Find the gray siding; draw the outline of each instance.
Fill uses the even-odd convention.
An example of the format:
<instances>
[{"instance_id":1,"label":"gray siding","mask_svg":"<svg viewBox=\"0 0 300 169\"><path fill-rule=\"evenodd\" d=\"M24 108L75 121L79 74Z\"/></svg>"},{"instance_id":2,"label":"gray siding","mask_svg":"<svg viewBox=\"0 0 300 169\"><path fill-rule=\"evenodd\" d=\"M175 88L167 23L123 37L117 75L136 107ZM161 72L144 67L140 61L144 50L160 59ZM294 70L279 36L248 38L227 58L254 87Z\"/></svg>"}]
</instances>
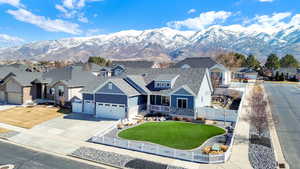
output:
<instances>
[{"instance_id":1,"label":"gray siding","mask_svg":"<svg viewBox=\"0 0 300 169\"><path fill-rule=\"evenodd\" d=\"M192 94L187 91L186 90L182 88L183 89L180 89L174 93L172 94L175 95L185 95L192 96Z\"/></svg>"},{"instance_id":2,"label":"gray siding","mask_svg":"<svg viewBox=\"0 0 300 169\"><path fill-rule=\"evenodd\" d=\"M102 87L102 88L97 91L96 93L106 93L119 94L123 94L125 93L120 90L122 89L119 89L116 85L112 83L112 87L111 89L108 87L110 82L106 84Z\"/></svg>"}]
</instances>

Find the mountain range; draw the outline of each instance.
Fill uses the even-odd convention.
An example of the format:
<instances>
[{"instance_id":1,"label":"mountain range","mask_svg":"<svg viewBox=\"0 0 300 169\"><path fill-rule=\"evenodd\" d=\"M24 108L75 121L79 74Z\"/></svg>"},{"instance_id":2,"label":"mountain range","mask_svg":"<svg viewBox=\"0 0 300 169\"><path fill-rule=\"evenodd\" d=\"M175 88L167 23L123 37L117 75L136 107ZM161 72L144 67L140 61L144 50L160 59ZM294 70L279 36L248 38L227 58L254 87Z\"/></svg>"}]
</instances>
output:
<instances>
[{"instance_id":1,"label":"mountain range","mask_svg":"<svg viewBox=\"0 0 300 169\"><path fill-rule=\"evenodd\" d=\"M79 37L56 40L52 40L33 42L19 46L12 47L0 48L0 60L9 59L52 60L64 60L83 61L87 60L89 56L99 56L111 59L142 59L160 61L178 60L187 57L208 56L212 56L220 52L225 52L229 51L238 52L244 54L253 54L261 60L265 60L266 56L273 52L281 56L287 54L291 54L300 59L300 26L293 26L284 29L280 29L274 33L270 34L262 32L247 30L240 30L229 27L216 25L200 31L181 31L169 28L165 28L146 30L142 31L132 30L123 31L115 33L88 37Z\"/></svg>"}]
</instances>

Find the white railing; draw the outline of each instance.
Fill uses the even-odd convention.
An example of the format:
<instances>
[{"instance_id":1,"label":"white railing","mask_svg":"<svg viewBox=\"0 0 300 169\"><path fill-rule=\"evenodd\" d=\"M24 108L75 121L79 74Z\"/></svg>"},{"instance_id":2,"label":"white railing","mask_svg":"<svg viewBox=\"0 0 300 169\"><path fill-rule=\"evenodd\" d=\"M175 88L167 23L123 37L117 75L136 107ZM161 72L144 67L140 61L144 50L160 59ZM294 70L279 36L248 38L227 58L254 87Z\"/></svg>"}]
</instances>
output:
<instances>
[{"instance_id":1,"label":"white railing","mask_svg":"<svg viewBox=\"0 0 300 169\"><path fill-rule=\"evenodd\" d=\"M151 111L164 112L170 112L170 107L169 106L157 105L150 105L150 109Z\"/></svg>"},{"instance_id":2,"label":"white railing","mask_svg":"<svg viewBox=\"0 0 300 169\"><path fill-rule=\"evenodd\" d=\"M202 154L200 151L199 153L191 151L179 150L174 149L152 144L136 142L128 140L126 140L115 138L103 136L99 137L93 137L91 141L95 143L97 143L118 147L143 152L158 155L173 158L190 161L194 162L207 163L220 163L225 162L227 152L223 154L217 155L212 155Z\"/></svg>"}]
</instances>

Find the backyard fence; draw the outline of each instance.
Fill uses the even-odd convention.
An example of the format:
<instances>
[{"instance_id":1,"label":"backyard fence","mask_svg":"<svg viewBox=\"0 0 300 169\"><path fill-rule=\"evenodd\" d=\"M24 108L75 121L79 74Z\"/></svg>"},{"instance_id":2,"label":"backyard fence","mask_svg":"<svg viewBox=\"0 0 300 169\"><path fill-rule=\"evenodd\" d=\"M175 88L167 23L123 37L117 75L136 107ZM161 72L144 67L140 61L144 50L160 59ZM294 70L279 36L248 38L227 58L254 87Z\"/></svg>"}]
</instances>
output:
<instances>
[{"instance_id":1,"label":"backyard fence","mask_svg":"<svg viewBox=\"0 0 300 169\"><path fill-rule=\"evenodd\" d=\"M103 132L98 134L91 138L91 142L107 145L113 146L136 151L168 157L178 159L195 162L204 163L224 163L229 159L231 154L236 132L234 131L232 135L227 142L228 149L225 153L217 155L203 154L200 150L194 151L183 150L179 150L158 145L157 144L153 144L142 142L132 141L104 135L111 130L116 129L116 125L114 125L109 128ZM247 86L246 86L240 103L238 111L232 112L230 110L229 114L234 114L236 115L227 116L228 122L230 118L234 124L233 127L235 128L238 122L240 113L241 113L245 99L245 94L247 91ZM216 115L212 117L216 117L220 115ZM208 115L209 113L205 114Z\"/></svg>"}]
</instances>

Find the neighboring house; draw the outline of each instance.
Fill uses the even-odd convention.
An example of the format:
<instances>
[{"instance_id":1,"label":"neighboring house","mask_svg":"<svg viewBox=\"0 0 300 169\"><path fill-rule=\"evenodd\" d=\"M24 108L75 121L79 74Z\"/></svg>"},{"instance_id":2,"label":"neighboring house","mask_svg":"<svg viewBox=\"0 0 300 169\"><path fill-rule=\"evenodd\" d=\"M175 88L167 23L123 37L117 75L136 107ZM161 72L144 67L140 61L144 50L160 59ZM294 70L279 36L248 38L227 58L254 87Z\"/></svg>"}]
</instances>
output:
<instances>
[{"instance_id":1,"label":"neighboring house","mask_svg":"<svg viewBox=\"0 0 300 169\"><path fill-rule=\"evenodd\" d=\"M157 63L153 61L139 60L137 61L126 60L122 61L112 61L112 67L119 65L121 65L126 68L160 68L160 65Z\"/></svg>"},{"instance_id":2,"label":"neighboring house","mask_svg":"<svg viewBox=\"0 0 300 169\"><path fill-rule=\"evenodd\" d=\"M160 113L167 114L174 116L183 116L193 118L196 116L196 112L199 108L211 105L211 95L213 90L208 69L127 69L124 73L119 76L117 76L99 79L93 83L91 83L82 89L83 99L81 107L76 104L76 108L84 113L94 115L98 117L114 119L120 119L131 118L142 112Z\"/></svg>"},{"instance_id":3,"label":"neighboring house","mask_svg":"<svg viewBox=\"0 0 300 169\"><path fill-rule=\"evenodd\" d=\"M66 67L62 68L54 69L50 71L45 73L39 78L34 79L32 83L34 88L38 94L36 95L35 99L43 99L52 100L56 103L61 103L66 104L70 103L73 99L82 99L82 94L81 96L80 90L88 84L91 83L97 79L97 76L93 75L93 73L88 71L82 71L81 69L77 69L73 67Z\"/></svg>"},{"instance_id":4,"label":"neighboring house","mask_svg":"<svg viewBox=\"0 0 300 169\"><path fill-rule=\"evenodd\" d=\"M256 80L258 76L258 72L250 68L245 67L242 67L238 68L233 68L232 71L232 79L239 80L237 81L245 80L252 81L256 81Z\"/></svg>"},{"instance_id":5,"label":"neighboring house","mask_svg":"<svg viewBox=\"0 0 300 169\"><path fill-rule=\"evenodd\" d=\"M36 94L34 89L33 91L32 80L41 76L41 73L34 72L22 72L16 71L12 73L10 73L4 78L2 83L1 84L1 89L4 90L4 96L2 92L1 97L4 97L4 102L8 103L9 104L24 104L32 101L33 99Z\"/></svg>"},{"instance_id":6,"label":"neighboring house","mask_svg":"<svg viewBox=\"0 0 300 169\"><path fill-rule=\"evenodd\" d=\"M109 73L110 69L109 67L104 67L94 63L79 63L75 64L67 67L73 67L73 68L78 70L81 71L85 71L92 72L94 75L99 76L103 71L105 68Z\"/></svg>"},{"instance_id":7,"label":"neighboring house","mask_svg":"<svg viewBox=\"0 0 300 169\"><path fill-rule=\"evenodd\" d=\"M183 60L178 62L171 67L176 68L181 68L185 69L192 68L205 68L209 69L211 77L214 82L216 81L219 83L216 85L227 85L230 83L231 79L231 71L221 64L219 64L211 58L209 57L190 57L192 58L187 58Z\"/></svg>"},{"instance_id":8,"label":"neighboring house","mask_svg":"<svg viewBox=\"0 0 300 169\"><path fill-rule=\"evenodd\" d=\"M300 68L280 68L278 69L273 71L273 77L277 76L276 75L276 74L281 75L283 74L286 80L293 80L300 81Z\"/></svg>"}]
</instances>

